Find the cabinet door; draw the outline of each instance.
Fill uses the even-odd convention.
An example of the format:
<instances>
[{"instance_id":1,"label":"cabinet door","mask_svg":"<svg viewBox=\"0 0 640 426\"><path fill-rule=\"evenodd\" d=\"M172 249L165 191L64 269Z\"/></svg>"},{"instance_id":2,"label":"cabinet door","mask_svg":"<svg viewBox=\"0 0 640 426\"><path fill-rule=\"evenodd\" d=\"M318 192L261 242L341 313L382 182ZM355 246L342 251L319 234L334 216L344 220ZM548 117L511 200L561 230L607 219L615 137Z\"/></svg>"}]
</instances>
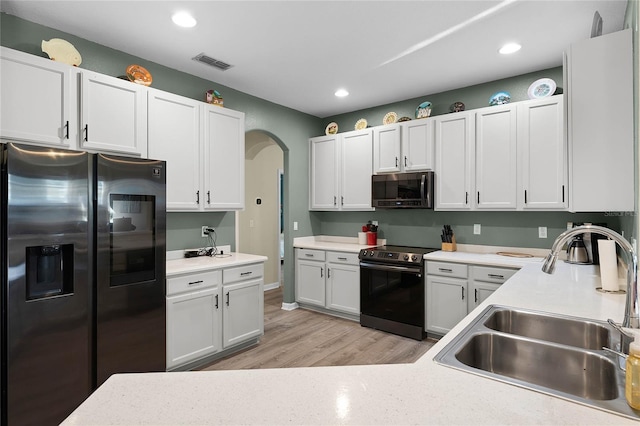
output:
<instances>
[{"instance_id":1,"label":"cabinet door","mask_svg":"<svg viewBox=\"0 0 640 426\"><path fill-rule=\"evenodd\" d=\"M571 171L570 210L575 211L634 211L634 183L634 165L637 157L634 153L634 119L633 95L633 53L631 28L621 31L584 40L569 46L567 68L567 81L570 165Z\"/></svg>"},{"instance_id":2,"label":"cabinet door","mask_svg":"<svg viewBox=\"0 0 640 426\"><path fill-rule=\"evenodd\" d=\"M471 191L474 168L473 158L475 121L473 113L467 112L461 112L435 118L436 168L436 210L469 210L472 205L472 196Z\"/></svg>"},{"instance_id":3,"label":"cabinet door","mask_svg":"<svg viewBox=\"0 0 640 426\"><path fill-rule=\"evenodd\" d=\"M216 286L208 289L176 296L168 297L166 302L167 312L166 322L167 344L167 369L213 354L221 349L221 309L220 288Z\"/></svg>"},{"instance_id":4,"label":"cabinet door","mask_svg":"<svg viewBox=\"0 0 640 426\"><path fill-rule=\"evenodd\" d=\"M296 295L296 301L307 304L325 307L325 262L320 262L297 260L295 273Z\"/></svg>"},{"instance_id":5,"label":"cabinet door","mask_svg":"<svg viewBox=\"0 0 640 426\"><path fill-rule=\"evenodd\" d=\"M374 173L397 172L401 170L401 135L399 123L392 125L378 126L373 129L373 158L374 164L373 169Z\"/></svg>"},{"instance_id":6,"label":"cabinet door","mask_svg":"<svg viewBox=\"0 0 640 426\"><path fill-rule=\"evenodd\" d=\"M508 105L480 109L476 114L476 207L482 209L515 209L517 205L517 154L516 105Z\"/></svg>"},{"instance_id":7,"label":"cabinet door","mask_svg":"<svg viewBox=\"0 0 640 426\"><path fill-rule=\"evenodd\" d=\"M520 205L525 209L566 209L567 160L564 126L563 95L539 100L529 101L518 103L518 150L520 158L519 167L522 185L519 191Z\"/></svg>"},{"instance_id":8,"label":"cabinet door","mask_svg":"<svg viewBox=\"0 0 640 426\"><path fill-rule=\"evenodd\" d=\"M476 281L473 281L470 290L468 300L468 311L470 312L483 302L487 298L496 290L500 287L500 284Z\"/></svg>"},{"instance_id":9,"label":"cabinet door","mask_svg":"<svg viewBox=\"0 0 640 426\"><path fill-rule=\"evenodd\" d=\"M203 106L204 114L204 170L204 193L200 196L206 210L238 210L244 208L244 180L245 148L244 117L243 113L212 105Z\"/></svg>"},{"instance_id":10,"label":"cabinet door","mask_svg":"<svg viewBox=\"0 0 640 426\"><path fill-rule=\"evenodd\" d=\"M202 173L202 155L200 147L200 102L183 97L155 90L149 90L148 101L149 140L148 144L149 158L167 161L167 182L166 186L167 206L167 211L180 211L199 210L202 199L200 192Z\"/></svg>"},{"instance_id":11,"label":"cabinet door","mask_svg":"<svg viewBox=\"0 0 640 426\"><path fill-rule=\"evenodd\" d=\"M427 331L443 335L449 331L460 321L467 315L467 280L427 275L426 288L426 327Z\"/></svg>"},{"instance_id":12,"label":"cabinet door","mask_svg":"<svg viewBox=\"0 0 640 426\"><path fill-rule=\"evenodd\" d=\"M343 312L354 314L360 314L360 271L358 266L329 263L327 265L327 289L326 294L327 300L326 308Z\"/></svg>"},{"instance_id":13,"label":"cabinet door","mask_svg":"<svg viewBox=\"0 0 640 426\"><path fill-rule=\"evenodd\" d=\"M370 130L348 132L341 135L341 153L342 151L340 182L341 194L339 203L342 210L357 210L361 211L372 210L371 203L371 181L373 156L372 131Z\"/></svg>"},{"instance_id":14,"label":"cabinet door","mask_svg":"<svg viewBox=\"0 0 640 426\"><path fill-rule=\"evenodd\" d=\"M7 139L34 142L57 147L73 149L77 147L77 103L76 99L77 89L77 73L70 66L3 47L0 50L0 112L0 137Z\"/></svg>"},{"instance_id":15,"label":"cabinet door","mask_svg":"<svg viewBox=\"0 0 640 426\"><path fill-rule=\"evenodd\" d=\"M223 286L223 296L224 300L223 313L223 348L227 348L264 334L264 300L263 279L257 279Z\"/></svg>"},{"instance_id":16,"label":"cabinet door","mask_svg":"<svg viewBox=\"0 0 640 426\"><path fill-rule=\"evenodd\" d=\"M147 99L145 87L128 81L83 70L82 75L81 96L82 112L80 140L82 149L104 151L147 158Z\"/></svg>"},{"instance_id":17,"label":"cabinet door","mask_svg":"<svg viewBox=\"0 0 640 426\"><path fill-rule=\"evenodd\" d=\"M328 136L309 139L310 167L309 210L336 210L338 207L337 195L338 191L338 135L330 135Z\"/></svg>"},{"instance_id":18,"label":"cabinet door","mask_svg":"<svg viewBox=\"0 0 640 426\"><path fill-rule=\"evenodd\" d=\"M402 124L402 151L401 164L405 172L434 170L434 155L435 151L434 132L434 118L427 118L425 119L408 121Z\"/></svg>"}]
</instances>

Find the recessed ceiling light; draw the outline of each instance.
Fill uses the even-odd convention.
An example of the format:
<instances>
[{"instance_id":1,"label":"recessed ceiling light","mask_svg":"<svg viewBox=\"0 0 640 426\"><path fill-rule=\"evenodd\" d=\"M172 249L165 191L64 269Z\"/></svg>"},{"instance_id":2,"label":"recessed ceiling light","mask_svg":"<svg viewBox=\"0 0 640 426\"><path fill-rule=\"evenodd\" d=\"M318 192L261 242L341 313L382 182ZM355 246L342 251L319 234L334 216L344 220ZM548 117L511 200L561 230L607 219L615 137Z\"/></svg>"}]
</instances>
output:
<instances>
[{"instance_id":1,"label":"recessed ceiling light","mask_svg":"<svg viewBox=\"0 0 640 426\"><path fill-rule=\"evenodd\" d=\"M197 22L195 18L194 18L187 12L178 12L172 15L172 20L176 25L187 28L190 28L195 26Z\"/></svg>"},{"instance_id":2,"label":"recessed ceiling light","mask_svg":"<svg viewBox=\"0 0 640 426\"><path fill-rule=\"evenodd\" d=\"M338 97L345 97L349 95L349 93L347 90L343 89L339 89L335 92L335 96Z\"/></svg>"},{"instance_id":3,"label":"recessed ceiling light","mask_svg":"<svg viewBox=\"0 0 640 426\"><path fill-rule=\"evenodd\" d=\"M507 43L499 49L499 53L504 54L511 54L516 52L520 50L521 49L521 45L516 43Z\"/></svg>"}]
</instances>

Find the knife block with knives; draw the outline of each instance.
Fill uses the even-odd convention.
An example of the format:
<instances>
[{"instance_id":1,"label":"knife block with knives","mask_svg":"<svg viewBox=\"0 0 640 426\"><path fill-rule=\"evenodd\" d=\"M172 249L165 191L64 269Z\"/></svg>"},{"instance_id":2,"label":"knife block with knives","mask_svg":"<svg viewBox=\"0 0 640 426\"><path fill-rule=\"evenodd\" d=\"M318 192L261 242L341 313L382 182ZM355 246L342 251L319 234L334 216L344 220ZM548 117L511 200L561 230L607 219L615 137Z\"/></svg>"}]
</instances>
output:
<instances>
[{"instance_id":1,"label":"knife block with knives","mask_svg":"<svg viewBox=\"0 0 640 426\"><path fill-rule=\"evenodd\" d=\"M442 251L452 252L457 250L455 236L450 226L448 225L444 225L441 237L442 242L441 247Z\"/></svg>"}]
</instances>

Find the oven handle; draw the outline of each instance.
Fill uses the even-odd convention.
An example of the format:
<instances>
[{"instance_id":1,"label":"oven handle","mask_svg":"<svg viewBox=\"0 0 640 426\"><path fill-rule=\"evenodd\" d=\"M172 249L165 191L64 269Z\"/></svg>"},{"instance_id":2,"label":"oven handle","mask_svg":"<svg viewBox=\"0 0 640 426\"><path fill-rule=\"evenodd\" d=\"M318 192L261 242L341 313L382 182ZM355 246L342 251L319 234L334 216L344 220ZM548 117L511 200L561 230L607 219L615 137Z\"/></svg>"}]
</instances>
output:
<instances>
[{"instance_id":1,"label":"oven handle","mask_svg":"<svg viewBox=\"0 0 640 426\"><path fill-rule=\"evenodd\" d=\"M409 267L380 264L364 262L360 262L360 267L385 271L391 271L406 272L415 274L421 277L422 273L422 269L420 268Z\"/></svg>"}]
</instances>

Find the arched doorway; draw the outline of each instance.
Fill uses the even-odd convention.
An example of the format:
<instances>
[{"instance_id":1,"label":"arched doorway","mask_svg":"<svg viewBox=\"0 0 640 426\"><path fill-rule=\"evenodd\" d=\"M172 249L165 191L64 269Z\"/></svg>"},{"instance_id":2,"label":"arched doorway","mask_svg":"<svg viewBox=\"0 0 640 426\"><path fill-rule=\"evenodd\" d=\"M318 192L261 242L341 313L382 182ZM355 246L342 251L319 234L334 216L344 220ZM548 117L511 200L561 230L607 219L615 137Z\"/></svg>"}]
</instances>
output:
<instances>
[{"instance_id":1,"label":"arched doorway","mask_svg":"<svg viewBox=\"0 0 640 426\"><path fill-rule=\"evenodd\" d=\"M258 130L246 132L245 139L245 210L236 212L236 251L241 252L266 256L264 281L266 289L275 288L282 284L282 265L284 261L284 195L283 191L284 153L278 142L268 133Z\"/></svg>"}]
</instances>

